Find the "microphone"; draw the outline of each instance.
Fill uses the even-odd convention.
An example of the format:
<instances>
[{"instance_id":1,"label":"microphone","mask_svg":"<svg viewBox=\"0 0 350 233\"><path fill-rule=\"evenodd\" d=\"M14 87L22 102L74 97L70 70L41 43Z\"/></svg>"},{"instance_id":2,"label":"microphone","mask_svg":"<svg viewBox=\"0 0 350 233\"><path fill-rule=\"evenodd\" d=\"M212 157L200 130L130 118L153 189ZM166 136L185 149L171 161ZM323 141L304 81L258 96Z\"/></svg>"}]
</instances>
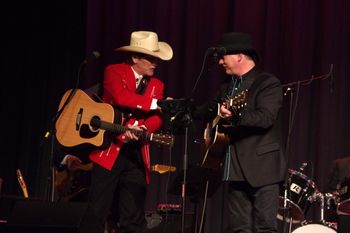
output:
<instances>
[{"instance_id":1,"label":"microphone","mask_svg":"<svg viewBox=\"0 0 350 233\"><path fill-rule=\"evenodd\" d=\"M84 61L83 59L82 65L84 65L93 60L97 59L101 56L99 52L98 51L94 51L90 53L85 59Z\"/></svg>"},{"instance_id":2,"label":"microphone","mask_svg":"<svg viewBox=\"0 0 350 233\"><path fill-rule=\"evenodd\" d=\"M300 172L303 172L304 170L308 165L308 163L307 162L303 162L299 169Z\"/></svg>"},{"instance_id":3,"label":"microphone","mask_svg":"<svg viewBox=\"0 0 350 233\"><path fill-rule=\"evenodd\" d=\"M207 54L213 56L214 58L218 58L226 54L226 49L223 47L211 47L207 49Z\"/></svg>"}]
</instances>

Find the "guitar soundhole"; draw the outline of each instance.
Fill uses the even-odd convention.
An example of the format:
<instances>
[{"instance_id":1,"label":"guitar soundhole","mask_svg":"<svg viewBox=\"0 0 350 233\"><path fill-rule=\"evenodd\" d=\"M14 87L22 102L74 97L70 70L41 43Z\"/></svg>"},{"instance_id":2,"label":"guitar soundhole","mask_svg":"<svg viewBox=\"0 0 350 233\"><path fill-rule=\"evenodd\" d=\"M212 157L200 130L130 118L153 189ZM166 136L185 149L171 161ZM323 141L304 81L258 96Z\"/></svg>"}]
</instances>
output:
<instances>
[{"instance_id":1,"label":"guitar soundhole","mask_svg":"<svg viewBox=\"0 0 350 233\"><path fill-rule=\"evenodd\" d=\"M83 138L87 139L96 137L99 132L98 133L98 129L93 131L91 130L92 128L91 126L87 124L83 124L80 128L79 134L81 138Z\"/></svg>"},{"instance_id":2,"label":"guitar soundhole","mask_svg":"<svg viewBox=\"0 0 350 233\"><path fill-rule=\"evenodd\" d=\"M86 124L81 125L79 133L81 135L79 136L86 139L90 138L93 138L97 136L99 132L100 124L100 119L98 116L94 116L90 121L90 125Z\"/></svg>"}]
</instances>

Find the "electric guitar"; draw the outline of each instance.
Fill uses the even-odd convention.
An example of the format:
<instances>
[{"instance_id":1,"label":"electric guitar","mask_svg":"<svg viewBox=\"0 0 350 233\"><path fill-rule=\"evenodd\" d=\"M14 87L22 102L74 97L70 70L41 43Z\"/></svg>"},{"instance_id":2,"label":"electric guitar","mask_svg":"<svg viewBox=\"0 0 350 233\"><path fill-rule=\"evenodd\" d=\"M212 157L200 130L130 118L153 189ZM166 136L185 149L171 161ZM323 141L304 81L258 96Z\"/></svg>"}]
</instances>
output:
<instances>
[{"instance_id":1,"label":"electric guitar","mask_svg":"<svg viewBox=\"0 0 350 233\"><path fill-rule=\"evenodd\" d=\"M201 152L202 158L201 163L201 167L216 169L220 167L227 148L230 142L229 136L223 132L221 132L225 126L222 121L222 117L218 114L212 121L207 123L206 129L204 131L204 142L201 146ZM238 114L239 116L239 112L246 104L246 99L248 90L245 90L231 98L225 101L227 107L234 115ZM218 109L220 109L220 104L218 104Z\"/></svg>"},{"instance_id":2,"label":"electric guitar","mask_svg":"<svg viewBox=\"0 0 350 233\"><path fill-rule=\"evenodd\" d=\"M167 146L173 146L174 142L174 138L173 135L152 133L145 131L136 130L117 124L113 123L115 118L115 110L110 104L104 103L98 103L93 100L83 91L76 88L71 96L72 89L67 91L62 98L59 107L61 114L57 120L55 125L56 131L56 138L60 144L66 147L73 147L86 144L104 148L109 146L111 141L110 137L106 132L111 132L119 134L124 133L129 130L142 140L150 141ZM69 98L68 102L65 101ZM63 111L61 110L64 105Z\"/></svg>"},{"instance_id":3,"label":"electric guitar","mask_svg":"<svg viewBox=\"0 0 350 233\"><path fill-rule=\"evenodd\" d=\"M159 174L163 174L169 172L174 172L176 171L176 167L167 165L159 164L154 164L156 165L152 165L151 169L153 170L151 171L158 172Z\"/></svg>"}]
</instances>

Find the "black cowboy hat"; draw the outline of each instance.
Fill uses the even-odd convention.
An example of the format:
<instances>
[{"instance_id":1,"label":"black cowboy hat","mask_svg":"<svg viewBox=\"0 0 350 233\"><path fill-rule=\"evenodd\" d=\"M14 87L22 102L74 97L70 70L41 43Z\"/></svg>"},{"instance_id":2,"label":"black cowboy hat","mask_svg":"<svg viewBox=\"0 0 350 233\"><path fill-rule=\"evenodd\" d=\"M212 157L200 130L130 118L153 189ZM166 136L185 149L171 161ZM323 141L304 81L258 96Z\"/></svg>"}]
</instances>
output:
<instances>
[{"instance_id":1,"label":"black cowboy hat","mask_svg":"<svg viewBox=\"0 0 350 233\"><path fill-rule=\"evenodd\" d=\"M258 54L255 48L253 47L251 38L248 34L240 32L229 32L231 33L226 33L224 34L220 43L219 46L225 48L225 54L223 55L242 53L252 57L256 62L258 59Z\"/></svg>"}]
</instances>

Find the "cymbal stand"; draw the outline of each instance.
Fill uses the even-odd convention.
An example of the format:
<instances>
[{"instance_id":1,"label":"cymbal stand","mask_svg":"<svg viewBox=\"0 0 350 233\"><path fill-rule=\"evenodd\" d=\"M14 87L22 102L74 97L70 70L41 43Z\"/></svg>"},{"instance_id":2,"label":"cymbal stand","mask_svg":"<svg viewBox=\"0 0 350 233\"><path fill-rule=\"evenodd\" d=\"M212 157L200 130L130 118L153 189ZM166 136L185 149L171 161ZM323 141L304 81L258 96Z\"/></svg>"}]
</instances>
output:
<instances>
[{"instance_id":1,"label":"cymbal stand","mask_svg":"<svg viewBox=\"0 0 350 233\"><path fill-rule=\"evenodd\" d=\"M295 89L290 86L289 85L284 93L284 96L287 96L289 93L289 99L290 103L289 108L289 123L287 139L285 152L287 160L285 179L283 184L284 188L284 192L283 213L282 219L283 221L283 225L282 232L285 233L289 233L291 232L292 222L292 217L290 211L290 202L289 204L290 190L291 178L288 171L289 165L289 154L290 140L292 132L294 120L295 115L299 96L299 92L300 84L298 84L297 89L296 101L295 105L293 102L294 98L294 90ZM288 232L286 231L288 218L289 220Z\"/></svg>"},{"instance_id":2,"label":"cymbal stand","mask_svg":"<svg viewBox=\"0 0 350 233\"><path fill-rule=\"evenodd\" d=\"M323 223L325 222L324 216L325 200L324 196L321 192L317 192L316 195L316 199L320 204L320 222Z\"/></svg>"},{"instance_id":3,"label":"cymbal stand","mask_svg":"<svg viewBox=\"0 0 350 233\"><path fill-rule=\"evenodd\" d=\"M284 93L284 96L290 95L289 122L288 132L285 151L287 160L287 169L289 166L289 154L290 140L293 128L294 120L299 98L299 91L301 86L306 86L310 85L313 81L329 79L330 81L330 92L333 93L333 64L331 64L330 69L328 73L323 75L317 76L312 75L311 79L299 80L295 82L286 83L281 86L286 89ZM286 225L285 227L286 222L286 218L288 215L290 222L290 226L292 223L292 216L290 216L290 212L289 207L287 201L287 197L289 197L290 190L288 188L290 183L288 175L288 170L286 173L284 185L285 190L284 194L283 215L283 233L285 233ZM293 103L294 97L294 86L296 86L296 90L295 103ZM322 209L322 221L324 213ZM289 233L292 231L289 226ZM324 205L324 199L323 201L323 207Z\"/></svg>"},{"instance_id":4,"label":"cymbal stand","mask_svg":"<svg viewBox=\"0 0 350 233\"><path fill-rule=\"evenodd\" d=\"M184 233L185 227L185 219L186 201L186 191L187 173L187 157L188 145L188 127L185 127L185 142L183 160L183 179L181 196L182 198L182 209L181 228L181 232Z\"/></svg>"},{"instance_id":5,"label":"cymbal stand","mask_svg":"<svg viewBox=\"0 0 350 233\"><path fill-rule=\"evenodd\" d=\"M291 177L289 175L287 181L287 182L284 183L284 189L283 208L283 218L282 216L283 224L283 232L285 232L286 225L285 225L288 221L289 219L288 229L288 233L291 233L292 227L293 218L291 215L291 208L289 200L290 195L290 191L289 189L291 181Z\"/></svg>"}]
</instances>

